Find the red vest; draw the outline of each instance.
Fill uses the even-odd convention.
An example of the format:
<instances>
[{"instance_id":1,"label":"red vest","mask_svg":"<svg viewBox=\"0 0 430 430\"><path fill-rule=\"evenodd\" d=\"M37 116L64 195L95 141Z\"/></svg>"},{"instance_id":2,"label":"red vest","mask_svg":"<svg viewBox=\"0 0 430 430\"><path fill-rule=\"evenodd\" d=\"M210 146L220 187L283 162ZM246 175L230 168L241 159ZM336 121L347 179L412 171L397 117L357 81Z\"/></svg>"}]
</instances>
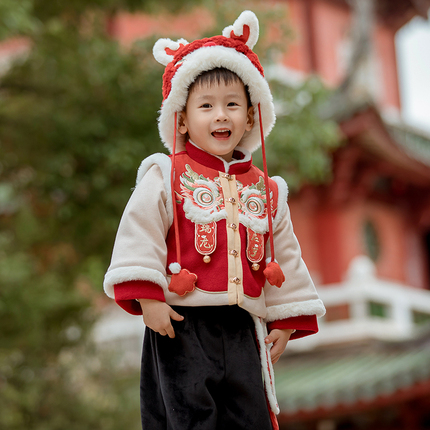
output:
<instances>
[{"instance_id":1,"label":"red vest","mask_svg":"<svg viewBox=\"0 0 430 430\"><path fill-rule=\"evenodd\" d=\"M243 287L243 294L251 298L259 297L266 281L263 271L266 266L266 258L265 245L268 239L267 204L267 196L263 178L263 172L252 164L252 160L241 160L229 165L229 171L225 172L226 163L189 143L186 151L176 154L174 191L177 208L181 253L181 266L197 275L197 288L206 292L214 293L227 291L233 283ZM168 248L167 265L177 261L174 224L167 235L167 244ZM276 216L278 196L277 184L270 178L269 183L271 200L272 216ZM243 153L234 153L238 158Z\"/></svg>"}]
</instances>

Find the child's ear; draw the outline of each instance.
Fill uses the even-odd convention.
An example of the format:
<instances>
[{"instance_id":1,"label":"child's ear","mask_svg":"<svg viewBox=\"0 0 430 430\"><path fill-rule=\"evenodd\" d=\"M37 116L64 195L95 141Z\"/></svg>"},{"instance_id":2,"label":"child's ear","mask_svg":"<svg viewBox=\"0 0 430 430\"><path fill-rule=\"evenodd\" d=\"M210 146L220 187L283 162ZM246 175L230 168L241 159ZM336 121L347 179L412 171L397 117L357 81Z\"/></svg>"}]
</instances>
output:
<instances>
[{"instance_id":1,"label":"child's ear","mask_svg":"<svg viewBox=\"0 0 430 430\"><path fill-rule=\"evenodd\" d=\"M188 129L186 125L186 116L185 112L181 112L179 115L178 128L179 133L185 135L188 131Z\"/></svg>"},{"instance_id":2,"label":"child's ear","mask_svg":"<svg viewBox=\"0 0 430 430\"><path fill-rule=\"evenodd\" d=\"M247 117L246 127L246 131L250 131L253 127L254 123L254 110L253 106L252 106L248 108Z\"/></svg>"}]
</instances>

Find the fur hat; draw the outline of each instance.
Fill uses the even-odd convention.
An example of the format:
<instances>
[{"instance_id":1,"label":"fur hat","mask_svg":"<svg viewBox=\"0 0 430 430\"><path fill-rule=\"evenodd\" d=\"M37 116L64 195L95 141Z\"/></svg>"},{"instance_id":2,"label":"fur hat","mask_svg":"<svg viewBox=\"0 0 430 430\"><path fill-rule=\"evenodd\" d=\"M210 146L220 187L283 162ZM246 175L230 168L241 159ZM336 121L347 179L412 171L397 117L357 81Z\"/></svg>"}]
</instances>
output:
<instances>
[{"instance_id":1,"label":"fur hat","mask_svg":"<svg viewBox=\"0 0 430 430\"><path fill-rule=\"evenodd\" d=\"M220 36L196 40L190 43L183 39L176 41L169 39L160 39L154 44L153 53L155 59L166 67L163 77L163 102L161 107L158 125L161 139L171 153L173 149L173 136L176 132L175 115L183 110L187 100L189 87L202 72L221 67L236 73L246 86L248 86L251 102L254 107L254 126L251 131L246 132L239 145L251 152L255 151L261 144L258 105L260 104L262 116L262 128L265 137L269 134L275 122L275 116L272 95L268 84L264 76L264 72L257 56L252 50L258 39L259 33L259 26L257 16L252 11L243 11L233 25L225 28ZM177 153L185 148L178 137Z\"/></svg>"}]
</instances>

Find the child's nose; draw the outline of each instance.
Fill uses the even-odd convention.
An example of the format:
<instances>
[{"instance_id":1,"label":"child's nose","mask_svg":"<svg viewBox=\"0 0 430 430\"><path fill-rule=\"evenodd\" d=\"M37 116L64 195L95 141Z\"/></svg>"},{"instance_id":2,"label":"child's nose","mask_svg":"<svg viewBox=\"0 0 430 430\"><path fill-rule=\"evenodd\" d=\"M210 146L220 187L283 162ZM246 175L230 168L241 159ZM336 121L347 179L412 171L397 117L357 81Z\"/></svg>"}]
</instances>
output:
<instances>
[{"instance_id":1,"label":"child's nose","mask_svg":"<svg viewBox=\"0 0 430 430\"><path fill-rule=\"evenodd\" d=\"M228 121L228 117L227 113L224 109L220 108L219 108L216 113L216 117L215 118L216 122L223 122Z\"/></svg>"}]
</instances>

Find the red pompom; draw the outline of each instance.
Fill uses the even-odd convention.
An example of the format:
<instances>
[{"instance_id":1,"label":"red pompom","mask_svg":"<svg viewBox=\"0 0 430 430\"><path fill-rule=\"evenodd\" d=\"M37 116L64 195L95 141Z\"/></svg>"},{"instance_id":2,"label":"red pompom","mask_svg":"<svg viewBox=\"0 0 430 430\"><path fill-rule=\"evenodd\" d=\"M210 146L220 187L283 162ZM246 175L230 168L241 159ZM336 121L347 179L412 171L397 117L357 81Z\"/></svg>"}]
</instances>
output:
<instances>
[{"instance_id":1,"label":"red pompom","mask_svg":"<svg viewBox=\"0 0 430 430\"><path fill-rule=\"evenodd\" d=\"M285 277L282 270L279 265L279 264L273 261L268 264L263 272L266 278L271 285L276 286L280 288L285 281Z\"/></svg>"},{"instance_id":2,"label":"red pompom","mask_svg":"<svg viewBox=\"0 0 430 430\"><path fill-rule=\"evenodd\" d=\"M171 281L168 288L172 292L178 294L179 296L183 296L186 294L194 291L196 287L197 275L193 273L191 273L186 269L181 269L179 273L172 275Z\"/></svg>"}]
</instances>

